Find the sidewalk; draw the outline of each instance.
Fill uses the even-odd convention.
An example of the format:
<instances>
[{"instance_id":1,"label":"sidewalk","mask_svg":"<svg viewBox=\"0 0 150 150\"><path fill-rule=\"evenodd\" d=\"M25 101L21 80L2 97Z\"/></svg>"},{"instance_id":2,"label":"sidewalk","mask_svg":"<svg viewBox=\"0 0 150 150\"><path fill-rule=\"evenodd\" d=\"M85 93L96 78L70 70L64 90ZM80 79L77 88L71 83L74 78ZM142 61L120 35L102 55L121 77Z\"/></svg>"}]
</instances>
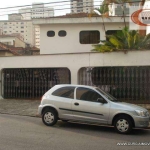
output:
<instances>
[{"instance_id":1,"label":"sidewalk","mask_svg":"<svg viewBox=\"0 0 150 150\"><path fill-rule=\"evenodd\" d=\"M37 116L38 105L40 104L40 100L22 100L6 99L0 99L0 113L5 114L21 115L28 116L35 116L33 117Z\"/></svg>"}]
</instances>

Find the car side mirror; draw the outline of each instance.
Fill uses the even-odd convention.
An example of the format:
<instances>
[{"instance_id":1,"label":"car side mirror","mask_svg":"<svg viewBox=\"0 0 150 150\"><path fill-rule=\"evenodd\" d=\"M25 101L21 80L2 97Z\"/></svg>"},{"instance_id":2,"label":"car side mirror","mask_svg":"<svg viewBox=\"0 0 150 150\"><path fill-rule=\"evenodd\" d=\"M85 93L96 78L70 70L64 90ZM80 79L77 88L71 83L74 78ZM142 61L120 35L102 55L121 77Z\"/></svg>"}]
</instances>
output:
<instances>
[{"instance_id":1,"label":"car side mirror","mask_svg":"<svg viewBox=\"0 0 150 150\"><path fill-rule=\"evenodd\" d=\"M107 101L103 98L98 98L97 101L103 104L107 103Z\"/></svg>"}]
</instances>

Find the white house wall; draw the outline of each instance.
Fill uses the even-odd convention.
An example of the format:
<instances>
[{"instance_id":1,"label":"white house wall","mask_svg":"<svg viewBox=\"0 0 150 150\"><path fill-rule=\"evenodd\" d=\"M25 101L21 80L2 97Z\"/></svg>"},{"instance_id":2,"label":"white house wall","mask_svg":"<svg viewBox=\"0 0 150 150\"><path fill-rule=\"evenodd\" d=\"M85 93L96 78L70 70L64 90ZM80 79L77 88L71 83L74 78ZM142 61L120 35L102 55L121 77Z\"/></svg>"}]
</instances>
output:
<instances>
[{"instance_id":1,"label":"white house wall","mask_svg":"<svg viewBox=\"0 0 150 150\"><path fill-rule=\"evenodd\" d=\"M88 23L70 24L66 23L68 24L54 24L40 25L40 54L50 54L69 53L77 53L90 52L93 48L91 44L80 44L80 42L79 35L80 31L89 30L98 30L100 33L100 40L105 40L105 33L104 28L102 23ZM105 26L106 30L120 30L124 27L124 23L120 22L122 23L114 23L108 24L108 22ZM64 37L60 37L59 38L58 33L60 30L65 30L67 33L68 34ZM47 32L51 30L56 32L54 37L49 37L47 36Z\"/></svg>"},{"instance_id":2,"label":"white house wall","mask_svg":"<svg viewBox=\"0 0 150 150\"><path fill-rule=\"evenodd\" d=\"M71 74L71 83L74 84L78 84L78 71L83 67L90 67L117 66L148 66L150 65L150 61L149 57L150 55L150 51L132 51L125 54L122 52L102 53L95 53L69 54L49 55L29 56L22 56L2 57L0 59L0 74L2 74L2 70L5 68L52 68L56 67L60 68L62 67L66 67L70 70ZM0 88L3 87L2 84L2 78L0 81ZM0 91L1 93L1 88Z\"/></svg>"}]
</instances>

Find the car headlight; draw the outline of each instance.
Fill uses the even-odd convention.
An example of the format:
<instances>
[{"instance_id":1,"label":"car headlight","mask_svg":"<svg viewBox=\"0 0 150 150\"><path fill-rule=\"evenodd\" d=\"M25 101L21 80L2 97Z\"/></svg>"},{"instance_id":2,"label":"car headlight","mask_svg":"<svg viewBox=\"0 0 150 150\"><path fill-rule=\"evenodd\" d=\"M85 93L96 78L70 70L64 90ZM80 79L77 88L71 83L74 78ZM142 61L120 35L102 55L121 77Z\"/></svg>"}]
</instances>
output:
<instances>
[{"instance_id":1,"label":"car headlight","mask_svg":"<svg viewBox=\"0 0 150 150\"><path fill-rule=\"evenodd\" d=\"M148 111L136 110L135 111L139 116L144 117L148 117L149 116L149 112Z\"/></svg>"}]
</instances>

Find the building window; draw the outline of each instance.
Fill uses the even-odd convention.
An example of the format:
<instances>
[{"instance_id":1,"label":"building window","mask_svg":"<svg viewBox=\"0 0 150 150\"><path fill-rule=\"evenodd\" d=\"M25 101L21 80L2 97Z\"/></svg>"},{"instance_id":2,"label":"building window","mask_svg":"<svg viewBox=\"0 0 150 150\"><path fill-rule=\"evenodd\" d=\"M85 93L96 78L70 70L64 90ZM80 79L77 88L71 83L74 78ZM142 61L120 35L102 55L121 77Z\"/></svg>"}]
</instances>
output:
<instances>
[{"instance_id":1,"label":"building window","mask_svg":"<svg viewBox=\"0 0 150 150\"><path fill-rule=\"evenodd\" d=\"M105 33L105 34L111 36L109 35L114 35L115 34L119 31L121 30L107 30ZM106 40L108 40L108 37L106 35Z\"/></svg>"},{"instance_id":2,"label":"building window","mask_svg":"<svg viewBox=\"0 0 150 150\"><path fill-rule=\"evenodd\" d=\"M66 34L67 34L65 30L60 30L58 33L59 36L62 37L66 36Z\"/></svg>"},{"instance_id":3,"label":"building window","mask_svg":"<svg viewBox=\"0 0 150 150\"><path fill-rule=\"evenodd\" d=\"M55 36L55 32L53 31L48 31L47 34L48 37L54 37Z\"/></svg>"},{"instance_id":4,"label":"building window","mask_svg":"<svg viewBox=\"0 0 150 150\"><path fill-rule=\"evenodd\" d=\"M21 31L22 34L24 31Z\"/></svg>"},{"instance_id":5,"label":"building window","mask_svg":"<svg viewBox=\"0 0 150 150\"><path fill-rule=\"evenodd\" d=\"M118 33L116 32L121 30L108 30L104 33L107 35L112 35Z\"/></svg>"},{"instance_id":6,"label":"building window","mask_svg":"<svg viewBox=\"0 0 150 150\"><path fill-rule=\"evenodd\" d=\"M79 36L80 40L80 43L83 44L98 44L100 41L100 32L96 30L92 30L94 31L81 31L79 35L80 37Z\"/></svg>"}]
</instances>

